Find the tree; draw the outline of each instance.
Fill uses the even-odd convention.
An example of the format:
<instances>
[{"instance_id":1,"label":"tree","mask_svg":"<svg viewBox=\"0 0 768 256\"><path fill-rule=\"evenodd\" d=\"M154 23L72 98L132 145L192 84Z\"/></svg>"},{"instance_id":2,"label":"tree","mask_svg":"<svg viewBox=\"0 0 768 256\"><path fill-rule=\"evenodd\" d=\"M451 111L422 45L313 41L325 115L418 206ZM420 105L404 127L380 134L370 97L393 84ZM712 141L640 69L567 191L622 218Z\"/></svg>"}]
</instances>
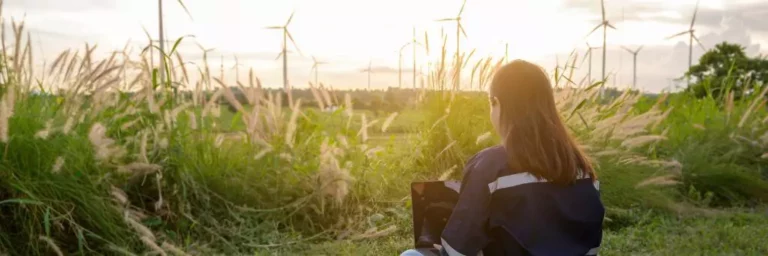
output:
<instances>
[{"instance_id":1,"label":"tree","mask_svg":"<svg viewBox=\"0 0 768 256\"><path fill-rule=\"evenodd\" d=\"M689 76L696 82L687 89L698 97L706 97L710 93L715 97L719 97L730 89L737 98L757 84L765 84L768 80L768 60L761 56L751 58L746 55L744 46L724 42L717 45L700 57L698 64L693 66L686 72L686 76Z\"/></svg>"}]
</instances>

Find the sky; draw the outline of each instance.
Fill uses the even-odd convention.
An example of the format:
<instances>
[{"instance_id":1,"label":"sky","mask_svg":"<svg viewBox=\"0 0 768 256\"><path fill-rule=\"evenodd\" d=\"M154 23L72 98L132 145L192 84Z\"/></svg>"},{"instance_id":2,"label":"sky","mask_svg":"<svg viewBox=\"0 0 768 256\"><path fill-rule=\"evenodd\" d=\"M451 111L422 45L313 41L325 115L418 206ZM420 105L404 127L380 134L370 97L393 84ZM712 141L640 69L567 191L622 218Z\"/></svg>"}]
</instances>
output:
<instances>
[{"instance_id":1,"label":"sky","mask_svg":"<svg viewBox=\"0 0 768 256\"><path fill-rule=\"evenodd\" d=\"M234 78L235 55L242 70L252 68L265 86L282 87L282 61L276 59L282 44L282 32L264 27L283 25L293 11L294 16L288 28L300 50L300 55L293 45L289 45L289 81L295 87L306 87L308 82L314 80L312 56L327 63L320 66L319 80L336 88L367 88L368 74L361 71L371 64L373 69L371 88L398 87L398 60L401 47L410 41L415 27L418 41L423 43L425 32L429 34L431 59L439 55L441 29L447 36L448 55L455 53L456 23L434 21L456 16L462 4L461 0L220 0L183 0L189 11L189 16L176 0L165 0L163 4L166 41L192 34L183 40L179 50L188 62L200 63L203 51L198 45L211 50L208 54L211 67L218 67L223 58L226 76ZM508 44L509 59L523 59L535 62L551 71L574 50L579 54L577 80L586 75L588 63L581 61L586 52L586 42L596 47L602 44L602 31L585 37L600 21L600 0L467 0L461 21L468 37L461 37L461 51L475 51L476 59L487 56L503 57ZM50 62L62 51L72 48L83 48L85 43L98 45L97 54L106 55L129 44L135 53L149 42L144 30L158 40L158 0L4 0L3 15L5 19L24 20L33 40L37 62ZM645 91L657 92L670 87L670 79L680 77L688 66L688 37L684 36L669 40L668 36L687 30L697 0L605 0L607 19L617 28L608 30L606 71L616 76L608 85L620 87L630 86L632 82L632 55L620 47L636 48L644 44L637 61L637 87ZM701 0L695 30L704 47L711 48L722 41L743 44L751 56L768 53L768 6L768 0ZM408 45L403 52L403 87L412 87L412 49ZM592 75L599 78L602 52L593 51ZM428 57L423 47L419 47L416 54L420 64ZM698 46L693 49L694 62L705 52Z\"/></svg>"}]
</instances>

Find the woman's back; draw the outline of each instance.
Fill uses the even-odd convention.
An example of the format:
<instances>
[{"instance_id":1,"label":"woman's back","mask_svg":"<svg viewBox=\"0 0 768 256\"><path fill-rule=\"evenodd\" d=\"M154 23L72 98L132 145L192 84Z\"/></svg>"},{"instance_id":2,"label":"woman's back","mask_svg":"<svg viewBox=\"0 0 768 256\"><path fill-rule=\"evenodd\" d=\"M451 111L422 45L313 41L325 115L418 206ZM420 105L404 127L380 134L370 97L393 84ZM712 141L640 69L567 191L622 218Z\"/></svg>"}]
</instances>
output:
<instances>
[{"instance_id":1,"label":"woman's back","mask_svg":"<svg viewBox=\"0 0 768 256\"><path fill-rule=\"evenodd\" d=\"M469 160L465 169L459 201L442 235L443 245L449 255L467 255L473 252L482 251L486 255L596 255L602 236L602 222L604 215L604 209L599 196L597 182L586 176L570 185L560 185L540 179L529 173L511 171L507 163L507 155L503 146L496 146L481 151Z\"/></svg>"}]
</instances>

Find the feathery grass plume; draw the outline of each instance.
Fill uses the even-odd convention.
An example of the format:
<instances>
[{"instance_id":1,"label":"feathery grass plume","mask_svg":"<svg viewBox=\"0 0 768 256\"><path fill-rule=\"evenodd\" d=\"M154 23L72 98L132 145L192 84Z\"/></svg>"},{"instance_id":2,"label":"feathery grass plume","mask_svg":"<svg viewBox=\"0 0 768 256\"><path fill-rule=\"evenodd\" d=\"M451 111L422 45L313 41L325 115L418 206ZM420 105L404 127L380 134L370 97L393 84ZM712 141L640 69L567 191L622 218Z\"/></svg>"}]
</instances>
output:
<instances>
[{"instance_id":1,"label":"feathery grass plume","mask_svg":"<svg viewBox=\"0 0 768 256\"><path fill-rule=\"evenodd\" d=\"M187 113L188 117L188 122L189 128L193 130L197 130L197 121L194 112L190 111L184 111Z\"/></svg>"},{"instance_id":2,"label":"feathery grass plume","mask_svg":"<svg viewBox=\"0 0 768 256\"><path fill-rule=\"evenodd\" d=\"M352 240L370 239L374 238L383 237L391 234L397 231L397 227L395 225L391 225L386 228L382 230L378 230L377 228L373 228L369 230L368 230L363 234L356 235L350 238Z\"/></svg>"},{"instance_id":3,"label":"feathery grass plume","mask_svg":"<svg viewBox=\"0 0 768 256\"><path fill-rule=\"evenodd\" d=\"M137 256L137 255L131 252L126 249L119 247L113 244L109 244L106 248L110 251L117 253L120 255L129 256Z\"/></svg>"},{"instance_id":4,"label":"feathery grass plume","mask_svg":"<svg viewBox=\"0 0 768 256\"><path fill-rule=\"evenodd\" d=\"M738 125L739 128L743 127L743 126L746 122L751 114L759 103L764 100L766 93L768 93L768 86L766 86L761 92L759 96L754 99L750 105L745 113L743 114L741 119Z\"/></svg>"},{"instance_id":5,"label":"feathery grass plume","mask_svg":"<svg viewBox=\"0 0 768 256\"><path fill-rule=\"evenodd\" d=\"M63 256L64 255L60 248L56 245L55 241L49 237L45 236L39 236L38 239L46 243L49 248L57 255L59 256Z\"/></svg>"},{"instance_id":6,"label":"feathery grass plume","mask_svg":"<svg viewBox=\"0 0 768 256\"><path fill-rule=\"evenodd\" d=\"M0 100L0 141L5 142L3 143L8 143L9 139L9 120L13 114L13 108L12 103L7 99L10 97L4 97L4 99ZM13 93L5 93L8 95Z\"/></svg>"},{"instance_id":7,"label":"feathery grass plume","mask_svg":"<svg viewBox=\"0 0 768 256\"><path fill-rule=\"evenodd\" d=\"M312 94L318 106L318 107L321 111L326 109L325 103L324 100L320 94L318 90L312 82L309 82L309 87Z\"/></svg>"},{"instance_id":8,"label":"feathery grass plume","mask_svg":"<svg viewBox=\"0 0 768 256\"><path fill-rule=\"evenodd\" d=\"M605 156L609 156L618 155L622 153L621 151L613 149L608 149L610 150L606 150L595 153L594 156L601 157Z\"/></svg>"},{"instance_id":9,"label":"feathery grass plume","mask_svg":"<svg viewBox=\"0 0 768 256\"><path fill-rule=\"evenodd\" d=\"M647 135L643 136L640 136L632 138L626 140L621 143L621 146L627 148L635 148L639 147L658 141L665 140L666 138L665 136L657 135Z\"/></svg>"},{"instance_id":10,"label":"feathery grass plume","mask_svg":"<svg viewBox=\"0 0 768 256\"><path fill-rule=\"evenodd\" d=\"M651 129L654 130L656 130L670 114L674 109L675 108L674 106L670 106L656 121L654 124Z\"/></svg>"},{"instance_id":11,"label":"feathery grass plume","mask_svg":"<svg viewBox=\"0 0 768 256\"><path fill-rule=\"evenodd\" d=\"M47 139L51 132L52 131L53 119L51 119L47 121L45 125L45 128L39 131L35 134L35 137L38 138L45 140Z\"/></svg>"},{"instance_id":12,"label":"feathery grass plume","mask_svg":"<svg viewBox=\"0 0 768 256\"><path fill-rule=\"evenodd\" d=\"M162 170L162 166L155 164L146 163L140 162L133 162L126 165L121 166L118 168L118 172L123 173L132 173L135 175L145 175L157 172Z\"/></svg>"},{"instance_id":13,"label":"feathery grass plume","mask_svg":"<svg viewBox=\"0 0 768 256\"><path fill-rule=\"evenodd\" d=\"M653 185L664 186L681 184L680 183L676 178L676 175L662 175L664 176L660 176L647 179L642 181L635 186L637 188Z\"/></svg>"},{"instance_id":14,"label":"feathery grass plume","mask_svg":"<svg viewBox=\"0 0 768 256\"><path fill-rule=\"evenodd\" d=\"M454 165L448 169L441 174L438 179L440 181L444 181L451 177L451 176L455 171L457 169L457 165Z\"/></svg>"},{"instance_id":15,"label":"feathery grass plume","mask_svg":"<svg viewBox=\"0 0 768 256\"><path fill-rule=\"evenodd\" d=\"M218 134L215 139L214 143L214 147L216 148L220 148L223 143L225 138L224 134Z\"/></svg>"},{"instance_id":16,"label":"feathery grass plume","mask_svg":"<svg viewBox=\"0 0 768 256\"><path fill-rule=\"evenodd\" d=\"M378 153L384 150L385 149L379 146L376 146L376 147L369 149L365 150L365 153L366 157L371 158L375 158Z\"/></svg>"},{"instance_id":17,"label":"feathery grass plume","mask_svg":"<svg viewBox=\"0 0 768 256\"><path fill-rule=\"evenodd\" d=\"M367 121L366 116L365 114L361 114L361 127L357 135L357 136L361 136L362 142L367 142L368 138L368 130L369 124Z\"/></svg>"},{"instance_id":18,"label":"feathery grass plume","mask_svg":"<svg viewBox=\"0 0 768 256\"><path fill-rule=\"evenodd\" d=\"M693 124L692 126L696 129L700 130L704 131L702 130L706 130L706 129L703 125L696 123L698 124Z\"/></svg>"},{"instance_id":19,"label":"feathery grass plume","mask_svg":"<svg viewBox=\"0 0 768 256\"><path fill-rule=\"evenodd\" d=\"M114 186L111 186L110 191L110 193L114 200L121 206L123 206L128 205L129 201L127 196L124 191Z\"/></svg>"},{"instance_id":20,"label":"feathery grass plume","mask_svg":"<svg viewBox=\"0 0 768 256\"><path fill-rule=\"evenodd\" d=\"M157 245L154 241L156 239L153 237L143 236L139 239L143 242L143 244L152 250L152 252L158 254L162 256L166 256L167 255L164 250Z\"/></svg>"},{"instance_id":21,"label":"feathery grass plume","mask_svg":"<svg viewBox=\"0 0 768 256\"><path fill-rule=\"evenodd\" d=\"M492 134L491 132L486 132L480 135L476 138L476 145L481 145L479 144L491 138Z\"/></svg>"},{"instance_id":22,"label":"feathery grass plume","mask_svg":"<svg viewBox=\"0 0 768 256\"><path fill-rule=\"evenodd\" d=\"M279 158L284 160L288 162L290 162L294 159L293 158L290 154L284 152L279 154Z\"/></svg>"},{"instance_id":23,"label":"feathery grass plume","mask_svg":"<svg viewBox=\"0 0 768 256\"><path fill-rule=\"evenodd\" d=\"M126 216L124 219L127 224L132 228L142 237L146 237L150 239L150 241L152 241L156 240L156 238L153 232L148 228L144 225L142 224L138 221L132 218Z\"/></svg>"},{"instance_id":24,"label":"feathery grass plume","mask_svg":"<svg viewBox=\"0 0 768 256\"><path fill-rule=\"evenodd\" d=\"M301 98L297 99L292 108L292 111L285 134L285 143L290 147L288 148L293 148L295 142L295 138L297 126L298 117L301 112L300 108L301 102Z\"/></svg>"},{"instance_id":25,"label":"feathery grass plume","mask_svg":"<svg viewBox=\"0 0 768 256\"><path fill-rule=\"evenodd\" d=\"M55 173L59 173L65 162L65 160L62 156L58 156L60 157L57 157L52 168L52 172Z\"/></svg>"},{"instance_id":26,"label":"feathery grass plume","mask_svg":"<svg viewBox=\"0 0 768 256\"><path fill-rule=\"evenodd\" d=\"M270 146L259 151L254 157L255 160L258 160L262 158L267 154L271 152L272 152L273 149Z\"/></svg>"},{"instance_id":27,"label":"feathery grass plume","mask_svg":"<svg viewBox=\"0 0 768 256\"><path fill-rule=\"evenodd\" d=\"M341 204L349 192L349 183L354 180L349 173L349 170L341 167L337 158L335 147L331 146L326 138L322 143L320 147L320 162L318 172L318 180L320 185L320 189L323 195L331 197L337 204Z\"/></svg>"},{"instance_id":28,"label":"feathery grass plume","mask_svg":"<svg viewBox=\"0 0 768 256\"><path fill-rule=\"evenodd\" d=\"M395 113L390 114L385 120L382 125L381 128L382 133L386 132L388 128L397 116L398 114L398 112L393 112Z\"/></svg>"},{"instance_id":29,"label":"feathery grass plume","mask_svg":"<svg viewBox=\"0 0 768 256\"><path fill-rule=\"evenodd\" d=\"M337 140L345 149L349 149L350 145L346 137L342 135L338 134L337 136ZM768 134L767 132L766 134Z\"/></svg>"},{"instance_id":30,"label":"feathery grass plume","mask_svg":"<svg viewBox=\"0 0 768 256\"><path fill-rule=\"evenodd\" d=\"M106 128L100 123L94 123L91 128L89 132L88 137L94 149L94 156L96 160L103 162L108 162L113 159L121 157L125 154L125 150L120 147L119 145L115 145L114 141L106 136Z\"/></svg>"},{"instance_id":31,"label":"feathery grass plume","mask_svg":"<svg viewBox=\"0 0 768 256\"><path fill-rule=\"evenodd\" d=\"M452 142L448 144L445 148L438 153L435 157L436 158L440 157L440 156L454 146L457 142L458 141L453 140Z\"/></svg>"},{"instance_id":32,"label":"feathery grass plume","mask_svg":"<svg viewBox=\"0 0 768 256\"><path fill-rule=\"evenodd\" d=\"M344 97L345 103L345 112L349 117L353 116L353 106L352 99L349 93L346 93Z\"/></svg>"},{"instance_id":33,"label":"feathery grass plume","mask_svg":"<svg viewBox=\"0 0 768 256\"><path fill-rule=\"evenodd\" d=\"M186 256L190 255L186 253L182 250L169 243L164 241L161 245L161 246L165 251L169 252L174 255L181 256Z\"/></svg>"},{"instance_id":34,"label":"feathery grass plume","mask_svg":"<svg viewBox=\"0 0 768 256\"><path fill-rule=\"evenodd\" d=\"M121 126L121 130L127 130L132 127L140 121L141 121L141 117L134 119L125 123Z\"/></svg>"}]
</instances>

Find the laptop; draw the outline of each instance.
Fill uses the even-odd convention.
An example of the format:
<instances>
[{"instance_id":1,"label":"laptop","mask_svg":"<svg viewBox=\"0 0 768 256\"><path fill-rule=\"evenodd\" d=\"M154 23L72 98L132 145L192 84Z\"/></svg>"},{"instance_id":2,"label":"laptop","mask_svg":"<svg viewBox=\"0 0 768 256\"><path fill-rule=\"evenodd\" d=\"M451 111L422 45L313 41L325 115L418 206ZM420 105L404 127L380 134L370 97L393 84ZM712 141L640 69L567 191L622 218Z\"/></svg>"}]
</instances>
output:
<instances>
[{"instance_id":1,"label":"laptop","mask_svg":"<svg viewBox=\"0 0 768 256\"><path fill-rule=\"evenodd\" d=\"M434 248L434 244L441 244L441 234L447 222L458 199L461 183L456 181L426 181L422 182L412 182L411 189L414 248Z\"/></svg>"}]
</instances>

